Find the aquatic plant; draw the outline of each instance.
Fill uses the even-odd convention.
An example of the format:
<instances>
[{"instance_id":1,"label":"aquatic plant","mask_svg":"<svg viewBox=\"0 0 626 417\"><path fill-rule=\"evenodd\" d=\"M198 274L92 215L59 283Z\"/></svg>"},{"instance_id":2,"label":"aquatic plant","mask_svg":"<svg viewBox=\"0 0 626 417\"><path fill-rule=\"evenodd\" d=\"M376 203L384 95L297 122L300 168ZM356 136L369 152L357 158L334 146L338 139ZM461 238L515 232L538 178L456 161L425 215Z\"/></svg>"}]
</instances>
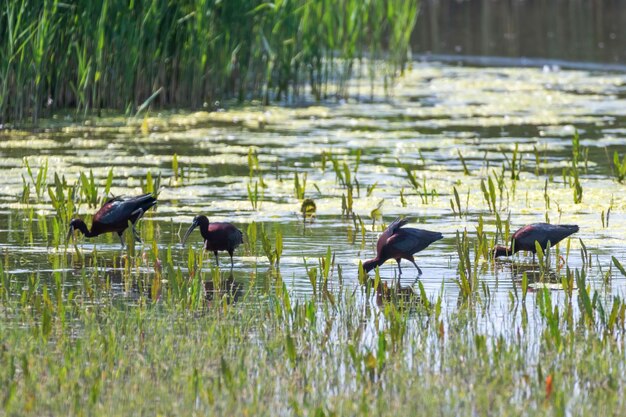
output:
<instances>
[{"instance_id":1,"label":"aquatic plant","mask_svg":"<svg viewBox=\"0 0 626 417\"><path fill-rule=\"evenodd\" d=\"M470 255L470 242L468 236L467 229L462 232L457 231L456 236L456 247L459 260L457 269L458 277L455 281L459 287L461 295L465 301L470 301L478 285L478 281L476 269L477 266L475 262L473 267Z\"/></svg>"},{"instance_id":2,"label":"aquatic plant","mask_svg":"<svg viewBox=\"0 0 626 417\"><path fill-rule=\"evenodd\" d=\"M588 150L581 147L579 135L577 129L572 139L572 164L570 172L570 186L573 190L573 199L575 204L578 204L582 202L583 193L583 189L579 177L579 165L581 156L588 155ZM586 167L586 161L585 164Z\"/></svg>"},{"instance_id":3,"label":"aquatic plant","mask_svg":"<svg viewBox=\"0 0 626 417\"><path fill-rule=\"evenodd\" d=\"M471 175L466 163L465 159L462 155L459 149L457 149L457 153L461 162L463 169L464 175L468 176Z\"/></svg>"},{"instance_id":4,"label":"aquatic plant","mask_svg":"<svg viewBox=\"0 0 626 417\"><path fill-rule=\"evenodd\" d=\"M283 236L279 226L276 227L274 232L275 242L273 247L271 242L270 237L266 231L264 225L260 225L260 235L262 247L265 254L272 268L277 267L278 269L283 249Z\"/></svg>"},{"instance_id":5,"label":"aquatic plant","mask_svg":"<svg viewBox=\"0 0 626 417\"><path fill-rule=\"evenodd\" d=\"M160 191L161 185L161 173L159 173L155 179L149 169L146 175L145 183L143 179L144 178L140 178L140 186L143 192L152 194L157 198Z\"/></svg>"},{"instance_id":6,"label":"aquatic plant","mask_svg":"<svg viewBox=\"0 0 626 417\"><path fill-rule=\"evenodd\" d=\"M488 176L488 186L486 185L484 180L481 180L481 188L485 201L490 212L494 213L497 211L496 204L496 195L495 186L491 176Z\"/></svg>"},{"instance_id":7,"label":"aquatic plant","mask_svg":"<svg viewBox=\"0 0 626 417\"><path fill-rule=\"evenodd\" d=\"M617 151L615 151L613 157L613 167L616 179L619 183L623 183L626 178L626 153L623 157L621 161L620 160L619 155Z\"/></svg>"},{"instance_id":8,"label":"aquatic plant","mask_svg":"<svg viewBox=\"0 0 626 417\"><path fill-rule=\"evenodd\" d=\"M44 159L42 166L38 169L36 174L34 174L29 162L27 158L23 158L23 163L27 170L28 176L30 180L30 184L27 184L26 180L23 175L22 178L24 187L23 188L22 201L27 202L30 194L30 186L32 185L35 190L35 194L38 202L42 197L47 184L48 162L47 158Z\"/></svg>"},{"instance_id":9,"label":"aquatic plant","mask_svg":"<svg viewBox=\"0 0 626 417\"><path fill-rule=\"evenodd\" d=\"M460 199L456 186L453 186L453 190L454 200L450 198L450 204L453 214L458 216L460 219L462 212L460 200Z\"/></svg>"},{"instance_id":10,"label":"aquatic plant","mask_svg":"<svg viewBox=\"0 0 626 417\"><path fill-rule=\"evenodd\" d=\"M304 200L306 188L307 175L306 171L303 175L301 181L297 171L296 173L295 171L294 178L294 185L295 197L300 200Z\"/></svg>"},{"instance_id":11,"label":"aquatic plant","mask_svg":"<svg viewBox=\"0 0 626 417\"><path fill-rule=\"evenodd\" d=\"M182 184L184 177L183 178L184 173L183 168L179 163L178 156L175 152L172 157L172 171L174 175L174 182L173 184L170 178L170 185L175 186L179 186L177 185Z\"/></svg>"}]
</instances>

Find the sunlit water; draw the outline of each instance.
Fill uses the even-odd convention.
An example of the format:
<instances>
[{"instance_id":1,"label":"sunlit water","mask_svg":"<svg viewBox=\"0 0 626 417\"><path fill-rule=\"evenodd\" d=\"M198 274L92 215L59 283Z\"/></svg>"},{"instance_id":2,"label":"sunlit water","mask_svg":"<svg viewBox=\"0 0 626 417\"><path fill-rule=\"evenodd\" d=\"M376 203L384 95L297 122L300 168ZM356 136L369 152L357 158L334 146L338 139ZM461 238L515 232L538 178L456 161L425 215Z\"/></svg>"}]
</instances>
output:
<instances>
[{"instance_id":1,"label":"sunlit water","mask_svg":"<svg viewBox=\"0 0 626 417\"><path fill-rule=\"evenodd\" d=\"M23 157L36 172L47 158L49 165L48 182L52 183L55 172L74 183L81 172L92 170L102 189L110 167L114 169L113 195L131 195L141 193L140 182L149 171L162 177L158 209L141 221L140 231L153 221L153 233L143 233L146 258L156 237L162 255L171 244L175 263L186 271L188 251L178 243L195 215L203 213L213 221L230 221L245 231L250 222L262 223L271 236L279 227L285 239L279 270L286 287L297 297L311 297L312 291L305 265L316 267L329 246L342 270L343 284L358 290L358 262L374 256L376 239L382 222L370 216L378 204L387 224L398 216L414 216L411 226L440 231L446 237L415 257L424 273L420 278L428 296L434 298L442 291L448 308L458 305L456 232L466 230L473 241L479 216L484 217L486 230L492 237L496 223L481 190L481 181L505 167L505 199L497 201L502 219L510 215L512 231L530 222L577 223L582 230L571 239L567 267L587 270L590 283L613 294L623 294L626 280L614 266L606 285L605 275L612 265L611 256L626 262L624 185L617 183L612 172L613 152L626 153L626 78L623 74L526 68L471 68L432 64L414 65L396 85L389 100L377 88L371 101L367 82L357 89L362 100L303 107L248 107L213 113L151 115L142 129L142 121L117 118L95 120L97 126L73 125L62 120L50 121L50 128L31 132L1 132L0 242L14 280L25 280L33 274L50 281L55 270L52 260L64 248L54 249L43 236L52 232L33 227L32 237L23 231L32 207L35 224L55 216L44 191L42 203L34 203L35 190L31 184L31 205L20 203L24 178L30 183ZM522 255L510 261L481 261L479 281L486 283L491 295L491 319L505 317L511 291L520 284L523 270L528 272L532 283L539 268ZM116 235L89 240L79 239L79 248L89 258L96 247L100 266L112 280L110 297L132 304L138 295L122 282L119 263L120 249ZM238 248L232 277L245 289L271 287L276 279L258 241L258 256ZM359 185L354 197L354 211L368 228L364 241L353 217L342 215L342 196L347 192L337 179L330 160L323 164L323 153L347 163ZM582 202L575 205L571 186L563 182L563 171L571 166L573 135L577 129L588 152L587 164L581 163ZM318 210L314 221L304 223L294 189L294 174L307 175L305 196L314 200ZM80 285L82 265L70 262L56 270L64 274L69 285ZM510 164L516 144L522 160L519 181L511 181ZM403 267L402 285L416 287L417 271L408 263ZM391 284L398 274L394 261L381 266L379 274ZM421 188L425 186L429 196L413 188L399 162L411 167ZM248 197L248 185L261 182L267 187L260 187L258 207L254 209ZM259 168L249 177L248 156L250 148L258 154ZM176 182L172 169L172 156L176 152L184 177ZM459 191L462 217L452 212L453 186ZM591 266L583 266L580 237L591 255ZM201 236L196 230L189 243L198 249ZM84 204L78 209L83 217L96 211ZM543 190L547 178L550 205L547 209ZM554 285L554 299L563 299L563 291ZM609 226L603 225L602 214L610 209ZM221 266L227 271L228 255L221 254ZM338 286L338 273L335 268L330 286ZM207 268L215 263L212 254L206 254ZM460 152L471 175L464 175ZM357 152L362 151L356 173Z\"/></svg>"}]
</instances>

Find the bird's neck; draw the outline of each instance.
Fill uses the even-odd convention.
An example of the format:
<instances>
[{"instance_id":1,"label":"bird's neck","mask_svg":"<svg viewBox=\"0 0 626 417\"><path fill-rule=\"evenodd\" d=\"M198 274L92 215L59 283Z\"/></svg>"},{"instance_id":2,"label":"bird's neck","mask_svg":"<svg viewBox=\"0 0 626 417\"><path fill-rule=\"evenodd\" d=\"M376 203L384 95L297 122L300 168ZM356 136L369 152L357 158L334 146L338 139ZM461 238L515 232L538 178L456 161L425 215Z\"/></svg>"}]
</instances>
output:
<instances>
[{"instance_id":1,"label":"bird's neck","mask_svg":"<svg viewBox=\"0 0 626 417\"><path fill-rule=\"evenodd\" d=\"M210 239L211 234L209 230L209 223L205 223L207 224L201 224L200 227L200 232L202 236L205 241Z\"/></svg>"},{"instance_id":2,"label":"bird's neck","mask_svg":"<svg viewBox=\"0 0 626 417\"><path fill-rule=\"evenodd\" d=\"M88 229L86 224L82 221L80 221L73 226L80 231L84 236L89 237L93 237L97 235L97 234Z\"/></svg>"},{"instance_id":3,"label":"bird's neck","mask_svg":"<svg viewBox=\"0 0 626 417\"><path fill-rule=\"evenodd\" d=\"M513 250L509 247L499 246L498 245L495 249L494 257L507 256L511 256L509 255L513 254Z\"/></svg>"},{"instance_id":4,"label":"bird's neck","mask_svg":"<svg viewBox=\"0 0 626 417\"><path fill-rule=\"evenodd\" d=\"M382 265L385 262L383 261L377 257L372 259L368 260L363 263L363 268L367 274L378 266Z\"/></svg>"}]
</instances>

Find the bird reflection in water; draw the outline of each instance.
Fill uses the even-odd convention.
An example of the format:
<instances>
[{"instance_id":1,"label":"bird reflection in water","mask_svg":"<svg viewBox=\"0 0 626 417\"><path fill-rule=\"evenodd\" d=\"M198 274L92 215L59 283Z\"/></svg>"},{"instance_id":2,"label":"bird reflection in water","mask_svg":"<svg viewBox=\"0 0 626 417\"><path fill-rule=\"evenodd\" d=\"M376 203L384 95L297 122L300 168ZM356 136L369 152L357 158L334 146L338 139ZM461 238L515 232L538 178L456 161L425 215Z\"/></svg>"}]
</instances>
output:
<instances>
[{"instance_id":1,"label":"bird reflection in water","mask_svg":"<svg viewBox=\"0 0 626 417\"><path fill-rule=\"evenodd\" d=\"M561 284L561 263L557 268L557 270L547 267L542 268L538 263L523 263L508 261L510 262L497 262L498 270L510 272L512 279L517 283L521 283L525 274L530 285L538 283L551 284Z\"/></svg>"},{"instance_id":2,"label":"bird reflection in water","mask_svg":"<svg viewBox=\"0 0 626 417\"><path fill-rule=\"evenodd\" d=\"M367 277L363 286L371 288L375 290L375 295L376 305L381 306L387 303L400 304L406 306L414 306L422 304L422 299L418 292L415 291L414 287L418 280L417 278L411 285L403 286L399 284L394 285L390 285L385 281L379 279L377 285L375 279Z\"/></svg>"},{"instance_id":3,"label":"bird reflection in water","mask_svg":"<svg viewBox=\"0 0 626 417\"><path fill-rule=\"evenodd\" d=\"M243 295L243 284L235 280L232 271L229 274L220 278L219 282L216 283L212 278L204 282L205 296L206 299L209 304L214 301L219 302L225 301L228 305L234 303L240 300Z\"/></svg>"}]
</instances>

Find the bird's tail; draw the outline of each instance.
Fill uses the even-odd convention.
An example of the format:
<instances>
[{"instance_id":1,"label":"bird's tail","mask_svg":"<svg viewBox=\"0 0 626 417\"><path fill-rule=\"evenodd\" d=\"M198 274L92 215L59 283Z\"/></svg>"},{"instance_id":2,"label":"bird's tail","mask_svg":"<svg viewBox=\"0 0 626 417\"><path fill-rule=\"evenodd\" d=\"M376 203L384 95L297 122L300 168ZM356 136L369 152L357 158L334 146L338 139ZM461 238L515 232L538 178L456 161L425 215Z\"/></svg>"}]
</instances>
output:
<instances>
[{"instance_id":1,"label":"bird's tail","mask_svg":"<svg viewBox=\"0 0 626 417\"><path fill-rule=\"evenodd\" d=\"M155 196L150 193L148 193L141 196L137 197L137 201L144 212L146 211L157 204L157 200Z\"/></svg>"},{"instance_id":2,"label":"bird's tail","mask_svg":"<svg viewBox=\"0 0 626 417\"><path fill-rule=\"evenodd\" d=\"M579 226L577 225L559 225L563 228L564 228L571 232L569 233L571 234L575 233L579 231Z\"/></svg>"},{"instance_id":3,"label":"bird's tail","mask_svg":"<svg viewBox=\"0 0 626 417\"><path fill-rule=\"evenodd\" d=\"M431 232L432 236L431 234L432 242L434 242L443 239L443 234L439 232Z\"/></svg>"}]
</instances>

